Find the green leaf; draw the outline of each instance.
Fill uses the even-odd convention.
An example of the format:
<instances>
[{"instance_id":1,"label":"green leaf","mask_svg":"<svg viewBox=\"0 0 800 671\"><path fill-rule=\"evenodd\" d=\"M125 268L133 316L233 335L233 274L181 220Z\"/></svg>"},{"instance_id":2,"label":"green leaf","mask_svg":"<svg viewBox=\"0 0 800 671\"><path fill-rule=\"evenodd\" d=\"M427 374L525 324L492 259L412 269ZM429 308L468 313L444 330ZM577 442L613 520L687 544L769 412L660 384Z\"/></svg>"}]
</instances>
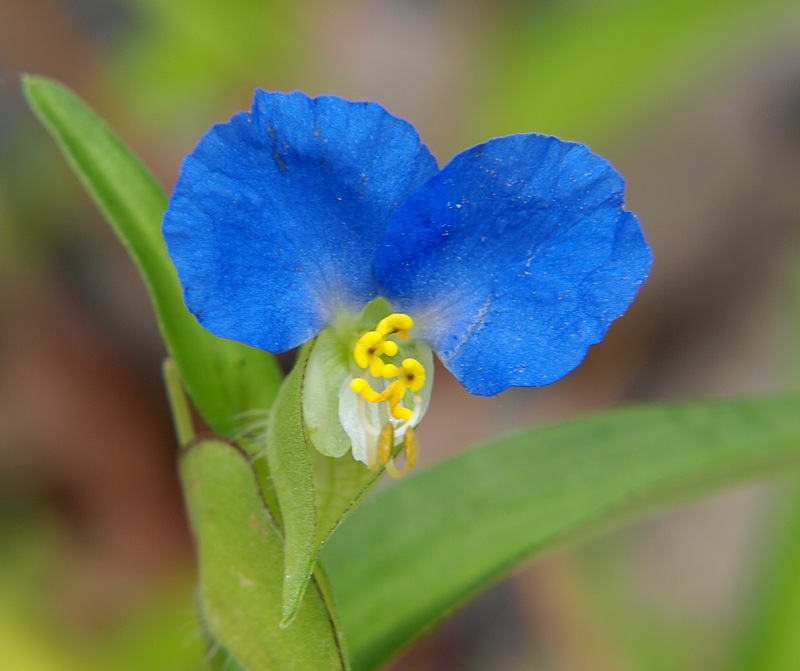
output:
<instances>
[{"instance_id":1,"label":"green leaf","mask_svg":"<svg viewBox=\"0 0 800 671\"><path fill-rule=\"evenodd\" d=\"M736 655L730 667L742 671L757 669L761 671L794 671L800 667L800 638L797 634L797 624L800 619L800 481L794 480L772 502L773 512L769 522L770 536L761 546L760 574L755 581L756 589L747 608L743 631L738 632ZM793 245L786 257L784 280L788 286L786 305L788 309L784 325L790 336L788 340L792 344L787 369L789 383L796 389L800 386L800 241L795 237Z\"/></svg>"},{"instance_id":2,"label":"green leaf","mask_svg":"<svg viewBox=\"0 0 800 671\"><path fill-rule=\"evenodd\" d=\"M536 130L568 139L588 140L596 150L603 140L629 138L632 129L663 117L664 111L674 108L676 95L689 91L725 60L742 53L770 33L764 29L795 17L795 0L661 0L657 2L576 0L556 3L516 3L500 14L495 26L487 26L490 59L483 64L479 103L474 114L475 135L480 138Z\"/></svg>"},{"instance_id":3,"label":"green leaf","mask_svg":"<svg viewBox=\"0 0 800 671\"><path fill-rule=\"evenodd\" d=\"M763 399L630 408L530 430L492 441L412 476L366 502L339 528L322 553L356 671L373 669L468 598L525 559L561 543L598 533L610 525L739 479L775 473L800 464L800 397L795 395Z\"/></svg>"},{"instance_id":4,"label":"green leaf","mask_svg":"<svg viewBox=\"0 0 800 671\"><path fill-rule=\"evenodd\" d=\"M281 597L283 578L283 544L264 505L252 467L243 453L229 444L213 440L199 443L186 452L181 463L181 476L192 528L198 544L200 584L199 602L202 618L212 638L219 643L244 671L323 671L347 669L348 665L332 614L327 608L323 594L315 579L306 591L291 627L281 628L279 624L282 618Z\"/></svg>"},{"instance_id":5,"label":"green leaf","mask_svg":"<svg viewBox=\"0 0 800 671\"><path fill-rule=\"evenodd\" d=\"M759 594L753 607L749 609L746 624L749 629L736 637L740 644L735 661L729 668L745 671L756 669L760 671L796 671L800 666L800 640L797 629L800 603L800 488L796 482L774 501L776 511L771 526L772 543L766 543L762 550L767 549L767 560L760 562L764 569L758 582Z\"/></svg>"},{"instance_id":6,"label":"green leaf","mask_svg":"<svg viewBox=\"0 0 800 671\"><path fill-rule=\"evenodd\" d=\"M23 87L30 107L52 136L68 162L135 261L147 285L166 344L180 371L189 393L206 421L218 433L230 436L241 430L243 412L269 409L277 391L281 375L273 357L269 354L232 341L217 338L202 328L184 306L181 287L161 234L161 220L167 201L165 193L136 157L92 110L68 89L49 79L33 76L24 76Z\"/></svg>"}]
</instances>

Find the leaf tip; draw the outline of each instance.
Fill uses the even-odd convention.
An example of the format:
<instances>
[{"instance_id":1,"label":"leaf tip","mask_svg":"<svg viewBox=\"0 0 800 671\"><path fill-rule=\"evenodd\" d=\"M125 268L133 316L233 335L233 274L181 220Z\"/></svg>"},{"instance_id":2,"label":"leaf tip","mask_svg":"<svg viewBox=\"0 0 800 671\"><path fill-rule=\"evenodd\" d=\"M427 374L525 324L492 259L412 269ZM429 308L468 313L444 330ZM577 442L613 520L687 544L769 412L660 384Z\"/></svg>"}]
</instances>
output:
<instances>
[{"instance_id":1,"label":"leaf tip","mask_svg":"<svg viewBox=\"0 0 800 671\"><path fill-rule=\"evenodd\" d=\"M281 619L279 623L279 629L286 629L291 625L294 620L298 610L298 604L291 602L284 602L283 606Z\"/></svg>"},{"instance_id":2,"label":"leaf tip","mask_svg":"<svg viewBox=\"0 0 800 671\"><path fill-rule=\"evenodd\" d=\"M284 576L282 602L282 614L279 626L282 629L289 627L300 609L302 603L304 598L306 589L308 584L312 578L310 572L303 581L298 581L293 573L286 573Z\"/></svg>"},{"instance_id":3,"label":"leaf tip","mask_svg":"<svg viewBox=\"0 0 800 671\"><path fill-rule=\"evenodd\" d=\"M39 78L35 75L32 75L27 72L21 72L19 75L19 79L23 94L28 101L31 88Z\"/></svg>"}]
</instances>

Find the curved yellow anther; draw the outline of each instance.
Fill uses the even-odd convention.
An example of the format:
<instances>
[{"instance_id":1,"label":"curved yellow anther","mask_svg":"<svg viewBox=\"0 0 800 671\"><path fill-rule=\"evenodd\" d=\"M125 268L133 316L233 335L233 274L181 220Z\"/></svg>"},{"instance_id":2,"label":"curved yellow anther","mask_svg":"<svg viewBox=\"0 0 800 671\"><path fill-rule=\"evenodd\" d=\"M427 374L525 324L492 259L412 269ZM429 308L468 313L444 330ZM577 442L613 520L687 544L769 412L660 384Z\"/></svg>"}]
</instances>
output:
<instances>
[{"instance_id":1,"label":"curved yellow anther","mask_svg":"<svg viewBox=\"0 0 800 671\"><path fill-rule=\"evenodd\" d=\"M381 372L381 376L388 379L399 377L403 374L403 369L393 364L385 364Z\"/></svg>"},{"instance_id":2,"label":"curved yellow anther","mask_svg":"<svg viewBox=\"0 0 800 671\"><path fill-rule=\"evenodd\" d=\"M360 337L355 346L353 353L354 360L358 366L364 369L369 368L372 375L376 377L380 377L385 363L380 357L383 355L392 356L396 355L398 351L398 347L397 343L385 339L385 336L376 331L369 331Z\"/></svg>"},{"instance_id":3,"label":"curved yellow anther","mask_svg":"<svg viewBox=\"0 0 800 671\"><path fill-rule=\"evenodd\" d=\"M403 359L402 366L403 376L405 383L410 390L415 393L421 390L424 385L426 377L426 372L424 367L418 360L411 358Z\"/></svg>"},{"instance_id":4,"label":"curved yellow anther","mask_svg":"<svg viewBox=\"0 0 800 671\"><path fill-rule=\"evenodd\" d=\"M374 377L380 377L386 364L377 355L370 360L369 366L370 374Z\"/></svg>"},{"instance_id":5,"label":"curved yellow anther","mask_svg":"<svg viewBox=\"0 0 800 671\"><path fill-rule=\"evenodd\" d=\"M418 459L419 449L419 442L415 430L409 426L406 430L403 440L403 450L405 458L405 462L402 469L398 469L395 464L393 457L383 464L386 470L393 478L401 478L410 470L415 467Z\"/></svg>"},{"instance_id":6,"label":"curved yellow anther","mask_svg":"<svg viewBox=\"0 0 800 671\"><path fill-rule=\"evenodd\" d=\"M390 405L390 411L393 417L400 420L404 422L408 422L413 417L413 413L410 409L397 405Z\"/></svg>"},{"instance_id":7,"label":"curved yellow anther","mask_svg":"<svg viewBox=\"0 0 800 671\"><path fill-rule=\"evenodd\" d=\"M393 364L385 364L382 369L381 376L387 379L401 378L406 386L414 392L418 392L424 385L426 377L426 372L424 366L417 360L412 358L408 358L403 360L401 368Z\"/></svg>"},{"instance_id":8,"label":"curved yellow anther","mask_svg":"<svg viewBox=\"0 0 800 671\"><path fill-rule=\"evenodd\" d=\"M402 398L405 392L405 388L403 382L399 380L394 382L382 392L376 392L366 380L362 378L354 378L350 384L352 390L360 395L369 402L374 403L379 403L385 401L389 401L390 405L398 403Z\"/></svg>"},{"instance_id":9,"label":"curved yellow anther","mask_svg":"<svg viewBox=\"0 0 800 671\"><path fill-rule=\"evenodd\" d=\"M358 366L364 369L368 368L372 360L377 354L385 338L376 331L370 331L360 337L355 346L353 353L354 360Z\"/></svg>"},{"instance_id":10,"label":"curved yellow anther","mask_svg":"<svg viewBox=\"0 0 800 671\"><path fill-rule=\"evenodd\" d=\"M409 339L408 331L414 326L414 321L410 316L400 313L396 313L388 316L381 320L376 327L376 331L385 337L393 334L405 339Z\"/></svg>"},{"instance_id":11,"label":"curved yellow anther","mask_svg":"<svg viewBox=\"0 0 800 671\"><path fill-rule=\"evenodd\" d=\"M388 402L390 417L408 423L415 414L412 410L401 405L408 390L417 393L424 386L426 375L425 369L419 361L409 358L404 359L400 366L384 361L383 356L393 357L399 353L398 343L387 338L393 335L406 339L410 338L408 332L415 324L410 316L400 313L394 313L381 320L373 331L366 332L357 341L353 351L353 357L359 368L368 369L372 377L393 380L383 392L376 392L365 378L356 378L351 381L351 389L370 403Z\"/></svg>"},{"instance_id":12,"label":"curved yellow anther","mask_svg":"<svg viewBox=\"0 0 800 671\"><path fill-rule=\"evenodd\" d=\"M389 385L383 392L376 392L366 380L362 378L354 378L350 384L352 390L360 395L368 402L373 403L388 402L391 415L395 418L404 421L410 420L414 413L409 409L399 405L405 395L407 387L404 380L396 380Z\"/></svg>"},{"instance_id":13,"label":"curved yellow anther","mask_svg":"<svg viewBox=\"0 0 800 671\"><path fill-rule=\"evenodd\" d=\"M360 395L369 402L376 403L386 399L381 398L382 394L375 392L367 381L362 378L354 378L350 384L352 390L356 393Z\"/></svg>"}]
</instances>

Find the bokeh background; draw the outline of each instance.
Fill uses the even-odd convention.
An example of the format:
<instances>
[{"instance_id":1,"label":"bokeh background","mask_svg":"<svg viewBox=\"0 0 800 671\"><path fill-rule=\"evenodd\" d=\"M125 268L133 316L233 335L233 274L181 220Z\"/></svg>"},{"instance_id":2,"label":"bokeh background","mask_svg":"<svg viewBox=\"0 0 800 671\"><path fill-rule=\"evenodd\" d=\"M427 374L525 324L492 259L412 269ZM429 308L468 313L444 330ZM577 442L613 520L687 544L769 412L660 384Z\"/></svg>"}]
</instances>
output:
<instances>
[{"instance_id":1,"label":"bokeh background","mask_svg":"<svg viewBox=\"0 0 800 671\"><path fill-rule=\"evenodd\" d=\"M505 133L537 131L584 143L613 162L627 178L627 206L638 213L656 255L654 270L639 299L576 373L549 388L510 391L492 400L472 398L439 369L431 410L422 427L423 465L513 426L562 418L628 401L734 395L790 388L800 382L800 367L792 364L800 320L792 320L800 217L800 7L795 0L101 0L0 0L0 666L11 671L118 670L191 671L204 654L192 617L192 551L175 476L175 449L159 373L163 350L141 282L122 250L23 103L17 76L23 71L55 77L78 91L142 157L168 189L183 157L209 125L247 107L254 87L376 100L414 124L441 164L465 147ZM512 575L422 640L391 666L392 670L602 671L800 669L800 645L792 625L800 620L800 492L793 482L759 483L724 493L548 557Z\"/></svg>"}]
</instances>

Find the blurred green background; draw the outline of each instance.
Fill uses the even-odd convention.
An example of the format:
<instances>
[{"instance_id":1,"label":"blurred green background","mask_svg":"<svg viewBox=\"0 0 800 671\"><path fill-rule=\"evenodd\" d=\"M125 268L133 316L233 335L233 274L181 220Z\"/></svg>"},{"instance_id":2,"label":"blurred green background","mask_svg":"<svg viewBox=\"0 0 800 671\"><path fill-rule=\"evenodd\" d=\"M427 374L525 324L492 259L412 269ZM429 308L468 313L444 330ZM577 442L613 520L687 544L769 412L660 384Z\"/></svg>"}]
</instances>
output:
<instances>
[{"instance_id":1,"label":"blurred green background","mask_svg":"<svg viewBox=\"0 0 800 671\"><path fill-rule=\"evenodd\" d=\"M628 206L639 215L656 257L652 278L633 307L576 373L547 389L510 391L493 400L471 398L440 370L430 412L422 428L423 464L513 426L585 412L625 401L750 393L795 386L800 374L792 348L800 343L795 295L800 195L800 6L788 0L226 0L0 0L0 667L12 671L102 669L197 670L205 653L192 616L192 552L174 472L174 444L158 372L163 351L143 288L126 256L21 100L19 73L49 74L74 88L131 144L168 188L175 180L181 159L209 126L248 106L254 86L376 100L413 123L442 164L459 150L497 135L536 131L582 142L611 160L626 175ZM729 492L539 562L511 576L408 651L392 669L601 671L800 669L800 644L793 625L800 620L800 500L791 484L772 482Z\"/></svg>"}]
</instances>

